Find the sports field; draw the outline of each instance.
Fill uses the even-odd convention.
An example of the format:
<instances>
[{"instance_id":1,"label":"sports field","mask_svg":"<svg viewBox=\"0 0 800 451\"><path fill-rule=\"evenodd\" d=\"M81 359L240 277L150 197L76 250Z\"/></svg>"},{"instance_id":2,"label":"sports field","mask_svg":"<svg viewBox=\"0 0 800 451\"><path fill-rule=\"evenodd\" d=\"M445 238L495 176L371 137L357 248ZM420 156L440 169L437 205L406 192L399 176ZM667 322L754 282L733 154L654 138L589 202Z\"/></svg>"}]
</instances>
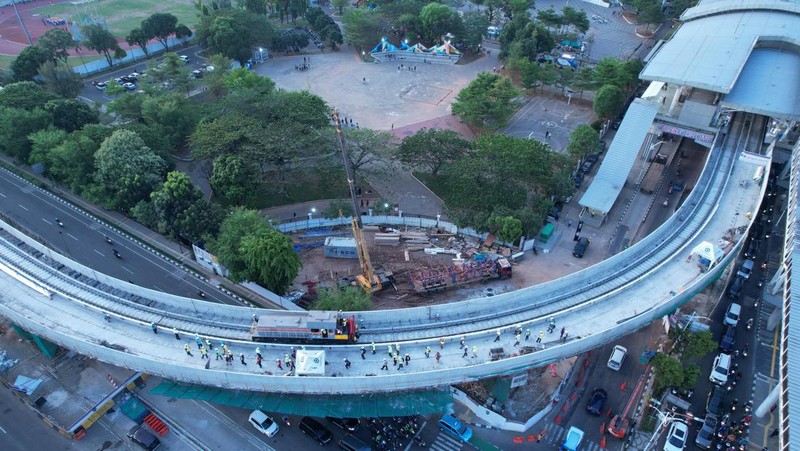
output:
<instances>
[{"instance_id":1,"label":"sports field","mask_svg":"<svg viewBox=\"0 0 800 451\"><path fill-rule=\"evenodd\" d=\"M191 0L99 0L87 1L77 0L35 8L32 12L43 17L47 15L61 17L68 22L79 21L85 16L104 18L110 30L115 36L124 38L130 30L139 26L142 20L156 12L170 13L178 18L178 22L193 28L198 21L197 12Z\"/></svg>"}]
</instances>

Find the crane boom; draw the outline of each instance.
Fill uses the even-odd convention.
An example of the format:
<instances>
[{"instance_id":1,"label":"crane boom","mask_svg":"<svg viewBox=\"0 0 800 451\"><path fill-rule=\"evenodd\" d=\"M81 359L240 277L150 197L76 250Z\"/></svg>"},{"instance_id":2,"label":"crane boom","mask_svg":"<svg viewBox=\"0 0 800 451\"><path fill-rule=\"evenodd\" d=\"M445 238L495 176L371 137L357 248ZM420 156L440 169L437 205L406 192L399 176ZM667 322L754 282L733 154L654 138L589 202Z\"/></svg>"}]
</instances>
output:
<instances>
[{"instance_id":1,"label":"crane boom","mask_svg":"<svg viewBox=\"0 0 800 451\"><path fill-rule=\"evenodd\" d=\"M355 176L351 161L349 157L346 140L339 120L338 113L333 113L333 119L335 124L338 141L342 155L344 165L351 199L353 206L352 231L354 236L357 253L362 270L362 274L355 278L365 291L371 293L379 291L383 288L380 278L376 275L370 259L368 248L363 233L363 224L356 192L356 183Z\"/></svg>"}]
</instances>

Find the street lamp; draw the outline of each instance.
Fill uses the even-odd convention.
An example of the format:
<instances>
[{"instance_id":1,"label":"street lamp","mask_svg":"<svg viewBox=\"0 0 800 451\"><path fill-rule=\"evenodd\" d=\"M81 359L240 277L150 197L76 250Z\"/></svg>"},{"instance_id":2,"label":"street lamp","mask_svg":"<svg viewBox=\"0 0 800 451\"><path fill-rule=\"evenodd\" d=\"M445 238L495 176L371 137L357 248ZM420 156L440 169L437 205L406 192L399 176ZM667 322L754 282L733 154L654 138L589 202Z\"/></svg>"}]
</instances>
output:
<instances>
[{"instance_id":1,"label":"street lamp","mask_svg":"<svg viewBox=\"0 0 800 451\"><path fill-rule=\"evenodd\" d=\"M263 63L264 62L263 55L263 48L259 47L259 63Z\"/></svg>"},{"instance_id":2,"label":"street lamp","mask_svg":"<svg viewBox=\"0 0 800 451\"><path fill-rule=\"evenodd\" d=\"M644 157L645 160L649 160L652 153L656 146L658 146L666 142L664 141L660 141L651 145L648 150L646 154Z\"/></svg>"},{"instance_id":3,"label":"street lamp","mask_svg":"<svg viewBox=\"0 0 800 451\"><path fill-rule=\"evenodd\" d=\"M440 223L441 214L437 214L436 216L437 220L436 226L437 228L439 227Z\"/></svg>"}]
</instances>

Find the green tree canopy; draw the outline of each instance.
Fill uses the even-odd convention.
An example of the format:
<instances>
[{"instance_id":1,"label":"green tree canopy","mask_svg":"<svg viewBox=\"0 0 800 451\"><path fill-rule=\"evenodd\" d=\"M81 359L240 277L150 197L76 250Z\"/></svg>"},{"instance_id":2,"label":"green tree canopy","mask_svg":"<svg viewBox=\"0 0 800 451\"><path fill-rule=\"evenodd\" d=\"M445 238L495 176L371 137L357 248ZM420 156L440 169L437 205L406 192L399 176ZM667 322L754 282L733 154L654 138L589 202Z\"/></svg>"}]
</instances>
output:
<instances>
[{"instance_id":1,"label":"green tree canopy","mask_svg":"<svg viewBox=\"0 0 800 451\"><path fill-rule=\"evenodd\" d=\"M60 99L60 97L45 90L33 82L19 82L7 85L0 92L0 107L6 107L17 108L27 110L32 110L43 105L49 101Z\"/></svg>"},{"instance_id":2,"label":"green tree canopy","mask_svg":"<svg viewBox=\"0 0 800 451\"><path fill-rule=\"evenodd\" d=\"M159 232L177 238L181 236L181 231L179 227L187 209L202 198L202 193L192 183L187 174L178 171L168 172L166 179L159 189L152 192L150 196L157 219L157 225Z\"/></svg>"},{"instance_id":3,"label":"green tree canopy","mask_svg":"<svg viewBox=\"0 0 800 451\"><path fill-rule=\"evenodd\" d=\"M574 129L570 135L567 147L568 152L575 161L583 158L590 154L596 146L599 140L599 133L590 126L586 124L581 124Z\"/></svg>"},{"instance_id":4,"label":"green tree canopy","mask_svg":"<svg viewBox=\"0 0 800 451\"><path fill-rule=\"evenodd\" d=\"M463 36L461 40L467 50L474 52L477 52L481 46L484 36L486 35L489 24L489 20L486 14L478 11L470 11L463 14Z\"/></svg>"},{"instance_id":5,"label":"green tree canopy","mask_svg":"<svg viewBox=\"0 0 800 451\"><path fill-rule=\"evenodd\" d=\"M258 47L269 47L274 34L274 29L266 17L262 15L254 15L240 9L220 9L211 12L208 16L202 16L197 28L198 41L212 53L220 54L237 61L243 66L252 56L252 49Z\"/></svg>"},{"instance_id":6,"label":"green tree canopy","mask_svg":"<svg viewBox=\"0 0 800 451\"><path fill-rule=\"evenodd\" d=\"M496 234L497 238L502 241L508 243L515 243L523 234L522 222L512 216L500 216L495 214L490 216L488 224L491 232Z\"/></svg>"},{"instance_id":7,"label":"green tree canopy","mask_svg":"<svg viewBox=\"0 0 800 451\"><path fill-rule=\"evenodd\" d=\"M186 44L188 38L192 36L192 32L190 28L183 24L178 24L175 28L174 34L176 38L180 40L182 44Z\"/></svg>"},{"instance_id":8,"label":"green tree canopy","mask_svg":"<svg viewBox=\"0 0 800 451\"><path fill-rule=\"evenodd\" d=\"M416 133L403 139L397 154L397 159L403 163L415 167L421 167L426 169L434 175L438 174L443 167L454 162L470 151L471 143L463 139L453 130L423 129Z\"/></svg>"},{"instance_id":9,"label":"green tree canopy","mask_svg":"<svg viewBox=\"0 0 800 451\"><path fill-rule=\"evenodd\" d=\"M4 107L0 107L0 150L5 154L14 158L20 162L28 162L31 149L31 143L27 136L37 131L45 129L52 124L53 117L47 112L39 108L30 110ZM6 91L0 91L1 94Z\"/></svg>"},{"instance_id":10,"label":"green tree canopy","mask_svg":"<svg viewBox=\"0 0 800 451\"><path fill-rule=\"evenodd\" d=\"M104 56L109 66L113 66L113 62L114 58L122 58L127 54L118 44L114 36L100 24L93 24L81 27L81 31L85 38L83 45L89 49L94 51Z\"/></svg>"},{"instance_id":11,"label":"green tree canopy","mask_svg":"<svg viewBox=\"0 0 800 451\"><path fill-rule=\"evenodd\" d=\"M440 41L442 37L450 33L457 36L461 36L463 28L461 17L447 6L440 3L429 3L421 9L419 16L422 24L423 34L425 40L429 45Z\"/></svg>"},{"instance_id":12,"label":"green tree canopy","mask_svg":"<svg viewBox=\"0 0 800 451\"><path fill-rule=\"evenodd\" d=\"M127 130L117 130L103 142L95 155L95 178L97 185L98 200L110 208L127 211L140 201L148 199L151 192L159 186L163 180L166 164L161 158L145 145L141 138L134 132Z\"/></svg>"},{"instance_id":13,"label":"green tree canopy","mask_svg":"<svg viewBox=\"0 0 800 451\"><path fill-rule=\"evenodd\" d=\"M458 93L452 107L453 114L459 116L466 122L473 125L485 126L487 121L492 121L495 128L502 126L513 113L512 100L520 94L513 86L510 79L495 73L481 72L476 79Z\"/></svg>"},{"instance_id":14,"label":"green tree canopy","mask_svg":"<svg viewBox=\"0 0 800 451\"><path fill-rule=\"evenodd\" d=\"M363 290L357 287L344 287L346 288L331 287L320 291L317 301L314 305L314 308L319 310L342 311L369 311L372 307L371 296Z\"/></svg>"},{"instance_id":15,"label":"green tree canopy","mask_svg":"<svg viewBox=\"0 0 800 451\"><path fill-rule=\"evenodd\" d=\"M75 43L70 32L60 28L55 28L49 30L39 38L38 45L46 52L50 55L50 58L60 60L66 63L69 56L69 49L74 47Z\"/></svg>"},{"instance_id":16,"label":"green tree canopy","mask_svg":"<svg viewBox=\"0 0 800 451\"><path fill-rule=\"evenodd\" d=\"M163 45L166 50L169 50L168 41L169 37L175 33L178 20L176 16L168 13L155 13L150 16L141 22L141 29L146 35L154 38Z\"/></svg>"},{"instance_id":17,"label":"green tree canopy","mask_svg":"<svg viewBox=\"0 0 800 451\"><path fill-rule=\"evenodd\" d=\"M682 348L682 357L684 360L701 358L717 349L718 345L714 339L710 331L699 331L701 332L688 333L684 335L684 345Z\"/></svg>"},{"instance_id":18,"label":"green tree canopy","mask_svg":"<svg viewBox=\"0 0 800 451\"><path fill-rule=\"evenodd\" d=\"M612 85L606 85L599 89L595 95L593 107L594 111L603 119L610 119L616 117L621 114L625 106L625 95L619 87Z\"/></svg>"},{"instance_id":19,"label":"green tree canopy","mask_svg":"<svg viewBox=\"0 0 800 451\"><path fill-rule=\"evenodd\" d=\"M148 42L152 39L152 36L148 35L145 31L140 28L133 28L128 34L124 40L131 46L138 45L145 55L145 56L149 56L149 51L147 47Z\"/></svg>"},{"instance_id":20,"label":"green tree canopy","mask_svg":"<svg viewBox=\"0 0 800 451\"><path fill-rule=\"evenodd\" d=\"M260 175L255 164L238 155L223 155L214 159L212 165L212 174L209 180L216 194L221 196L234 205L246 205L258 195L260 186Z\"/></svg>"},{"instance_id":21,"label":"green tree canopy","mask_svg":"<svg viewBox=\"0 0 800 451\"><path fill-rule=\"evenodd\" d=\"M387 27L383 17L379 14L369 10L368 8L350 8L345 11L342 17L344 29L345 42L362 49L369 50L383 37Z\"/></svg>"},{"instance_id":22,"label":"green tree canopy","mask_svg":"<svg viewBox=\"0 0 800 451\"><path fill-rule=\"evenodd\" d=\"M54 126L70 133L74 131L79 130L87 124L98 123L98 112L86 103L72 99L59 99L50 101L44 105L44 109L52 114Z\"/></svg>"},{"instance_id":23,"label":"green tree canopy","mask_svg":"<svg viewBox=\"0 0 800 451\"><path fill-rule=\"evenodd\" d=\"M68 98L76 98L83 88L83 82L80 76L75 72L71 66L61 60L48 60L39 67L39 75L44 86L48 91L61 97Z\"/></svg>"},{"instance_id":24,"label":"green tree canopy","mask_svg":"<svg viewBox=\"0 0 800 451\"><path fill-rule=\"evenodd\" d=\"M655 371L655 379L654 388L655 392L659 392L665 388L673 386L677 387L682 385L684 381L684 373L679 361L659 351L652 360L652 364Z\"/></svg>"},{"instance_id":25,"label":"green tree canopy","mask_svg":"<svg viewBox=\"0 0 800 451\"><path fill-rule=\"evenodd\" d=\"M11 63L10 67L13 80L17 82L28 81L32 81L37 74L39 67L49 59L49 53L38 46L34 45L24 48Z\"/></svg>"},{"instance_id":26,"label":"green tree canopy","mask_svg":"<svg viewBox=\"0 0 800 451\"><path fill-rule=\"evenodd\" d=\"M46 164L48 173L52 175L55 179L67 185L74 191L80 193L93 182L94 170L94 155L99 148L101 143L113 132L113 128L90 124L85 125L82 129L69 134L64 142L48 151L41 161Z\"/></svg>"},{"instance_id":27,"label":"green tree canopy","mask_svg":"<svg viewBox=\"0 0 800 451\"><path fill-rule=\"evenodd\" d=\"M291 239L269 226L265 220L254 210L247 210L239 208L232 211L222 222L218 237L210 244L210 248L220 261L230 272L230 279L236 283L247 280L257 283L278 294L284 294L299 272L302 265L298 254L294 251Z\"/></svg>"}]
</instances>

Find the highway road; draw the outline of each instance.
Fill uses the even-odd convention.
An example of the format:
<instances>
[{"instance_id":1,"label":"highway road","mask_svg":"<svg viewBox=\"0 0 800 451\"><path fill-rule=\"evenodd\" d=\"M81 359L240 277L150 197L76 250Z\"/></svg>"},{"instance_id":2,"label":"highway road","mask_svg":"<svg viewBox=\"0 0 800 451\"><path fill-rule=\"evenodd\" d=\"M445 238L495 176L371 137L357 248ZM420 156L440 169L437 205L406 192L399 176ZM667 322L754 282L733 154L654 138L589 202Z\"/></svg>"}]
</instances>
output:
<instances>
[{"instance_id":1,"label":"highway road","mask_svg":"<svg viewBox=\"0 0 800 451\"><path fill-rule=\"evenodd\" d=\"M37 188L5 170L0 170L0 212L18 224L29 233L50 244L55 250L84 265L108 275L143 287L190 298L202 299L198 293L202 290L206 295L204 299L225 304L241 305L238 301L228 296L203 280L189 273L172 262L164 259L124 236L116 229L102 223L47 192ZM112 252L117 249L122 258L116 258ZM65 225L61 227L55 223L56 217ZM114 245L106 243L104 236L108 236Z\"/></svg>"},{"instance_id":2,"label":"highway road","mask_svg":"<svg viewBox=\"0 0 800 451\"><path fill-rule=\"evenodd\" d=\"M0 446L5 451L26 451L40 449L44 449L56 451L75 449L75 442L61 435L53 429L47 426L35 413L12 394L8 388L0 386Z\"/></svg>"}]
</instances>

